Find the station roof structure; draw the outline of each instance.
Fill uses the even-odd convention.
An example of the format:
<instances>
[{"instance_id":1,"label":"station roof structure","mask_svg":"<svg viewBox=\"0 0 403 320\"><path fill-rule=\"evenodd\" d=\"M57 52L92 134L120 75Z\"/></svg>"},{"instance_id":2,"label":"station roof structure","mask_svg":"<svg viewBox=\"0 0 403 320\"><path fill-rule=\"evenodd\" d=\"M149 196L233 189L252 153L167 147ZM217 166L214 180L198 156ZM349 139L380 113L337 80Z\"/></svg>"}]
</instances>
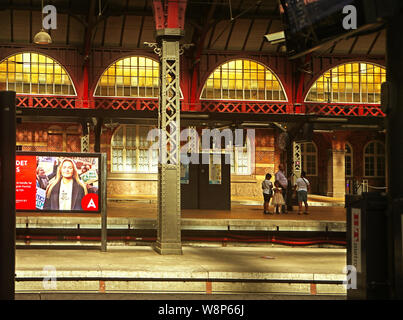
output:
<instances>
[{"instance_id":1,"label":"station roof structure","mask_svg":"<svg viewBox=\"0 0 403 320\"><path fill-rule=\"evenodd\" d=\"M92 48L135 49L145 49L144 42L155 42L155 26L151 0L91 0L85 1L63 0L53 1L44 1L44 5L51 4L57 8L57 29L50 31L54 46L64 46L83 47L89 40ZM272 45L263 39L263 35L283 31L277 0L187 0L184 43L193 43L197 46L202 46L203 51L251 52L265 54L281 54L281 45ZM0 39L3 44L31 44L34 36L40 30L41 22L41 0L4 0L0 5L0 18L2 22L2 27L0 31ZM316 51L316 55L344 55L385 56L385 30L380 30L374 33L357 35L325 46ZM92 35L90 40L86 36L88 29L92 29Z\"/></svg>"},{"instance_id":2,"label":"station roof structure","mask_svg":"<svg viewBox=\"0 0 403 320\"><path fill-rule=\"evenodd\" d=\"M185 53L189 58L197 60L199 54L212 55L275 56L288 60L282 44L271 45L264 38L265 34L283 31L282 23L277 0L187 0L185 24L185 34L181 42L194 45ZM57 30L49 30L53 42L46 49L62 50L67 49L75 49L84 57L92 50L132 52L148 52L152 55L152 49L146 46L144 42L155 42L155 21L153 13L153 0L90 0L86 1L64 0L45 1L44 5L53 4L57 9ZM0 5L0 19L2 23L0 30L0 49L7 47L34 48L33 39L41 27L41 0L4 0ZM386 29L381 29L367 34L357 34L349 38L325 45L311 54L319 59L374 60L385 60ZM302 115L270 114L270 121L292 121L302 117ZM378 117L355 117L352 121L356 123L375 124L379 125L384 120ZM96 117L106 114L101 110L81 110L76 114L82 117ZM240 115L234 114L216 113L212 118L224 121L231 121ZM157 115L155 110L147 113L136 112L135 118L153 118ZM37 116L39 110L24 110L24 115L29 118ZM64 110L48 110L47 116L60 115ZM243 118L249 121L257 118L252 114L242 114ZM315 119L315 115L304 114L305 118ZM126 114L125 118L130 118L130 110L125 110ZM302 69L306 68L301 61Z\"/></svg>"}]
</instances>

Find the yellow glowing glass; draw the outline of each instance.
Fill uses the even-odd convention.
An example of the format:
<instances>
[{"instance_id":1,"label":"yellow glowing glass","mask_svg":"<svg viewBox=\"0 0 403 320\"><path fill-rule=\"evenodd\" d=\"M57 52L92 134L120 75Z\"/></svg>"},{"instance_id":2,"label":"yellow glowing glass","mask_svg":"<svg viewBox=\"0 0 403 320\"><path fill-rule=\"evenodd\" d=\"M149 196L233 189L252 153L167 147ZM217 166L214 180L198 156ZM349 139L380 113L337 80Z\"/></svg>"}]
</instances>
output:
<instances>
[{"instance_id":1,"label":"yellow glowing glass","mask_svg":"<svg viewBox=\"0 0 403 320\"><path fill-rule=\"evenodd\" d=\"M380 103L380 91L381 83L386 80L386 71L383 67L368 63L349 63L334 68L325 73L324 76L319 77L309 91L306 100L310 102L327 102L328 96L333 97L334 101L330 102L344 103L347 102L364 103L362 102ZM324 96L320 94L323 87L325 93L330 93ZM327 84L327 79L326 75L329 75L330 87ZM372 100L375 93L376 101ZM337 82L338 86L335 85Z\"/></svg>"},{"instance_id":2,"label":"yellow glowing glass","mask_svg":"<svg viewBox=\"0 0 403 320\"><path fill-rule=\"evenodd\" d=\"M61 93L55 91L53 84L61 84L60 77L57 77L56 74L63 74L64 78L63 83L65 86L62 94L75 95L75 91L70 78L67 74L63 67L51 58L37 53L25 52L27 53L17 54L6 59L0 63L0 71L2 70L6 71L6 79L2 78L0 81L0 85L16 90L17 94L31 93L35 94L38 93L38 85L47 83L47 87L40 87L41 89L39 93L54 94L56 95Z\"/></svg>"},{"instance_id":3,"label":"yellow glowing glass","mask_svg":"<svg viewBox=\"0 0 403 320\"><path fill-rule=\"evenodd\" d=\"M257 100L270 100L274 96L281 97L280 101L285 101L285 93L277 77L266 67L254 61L243 59L233 60L223 64L211 73L205 84L201 95L201 99L218 99ZM222 90L207 91L212 86L211 82L214 78L214 89L226 89ZM257 89L259 89L259 93L257 98ZM236 97L233 91L236 90ZM272 93L277 92L277 94Z\"/></svg>"}]
</instances>

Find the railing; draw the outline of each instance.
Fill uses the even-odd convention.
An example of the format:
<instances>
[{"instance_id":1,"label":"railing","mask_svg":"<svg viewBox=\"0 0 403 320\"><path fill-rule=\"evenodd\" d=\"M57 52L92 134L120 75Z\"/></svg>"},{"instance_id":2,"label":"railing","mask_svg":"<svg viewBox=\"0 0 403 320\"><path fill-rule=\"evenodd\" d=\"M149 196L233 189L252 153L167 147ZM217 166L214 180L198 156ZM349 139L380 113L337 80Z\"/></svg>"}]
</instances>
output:
<instances>
[{"instance_id":1,"label":"railing","mask_svg":"<svg viewBox=\"0 0 403 320\"><path fill-rule=\"evenodd\" d=\"M301 113L308 114L322 115L331 116L366 116L385 117L386 115L382 110L380 105L368 104L345 104L323 103L318 104L316 103L306 103L301 106Z\"/></svg>"},{"instance_id":2,"label":"railing","mask_svg":"<svg viewBox=\"0 0 403 320\"><path fill-rule=\"evenodd\" d=\"M354 117L386 117L380 105L368 104L350 104L316 103L292 104L284 102L244 101L231 101L203 100L199 103L190 105L183 102L181 103L183 111L209 112L228 113L278 114L297 115L303 114L308 115ZM17 107L24 108L47 109L91 109L114 110L130 110L153 111L158 109L158 99L152 98L119 98L97 97L87 100L78 99L72 96L51 96L17 95Z\"/></svg>"}]
</instances>

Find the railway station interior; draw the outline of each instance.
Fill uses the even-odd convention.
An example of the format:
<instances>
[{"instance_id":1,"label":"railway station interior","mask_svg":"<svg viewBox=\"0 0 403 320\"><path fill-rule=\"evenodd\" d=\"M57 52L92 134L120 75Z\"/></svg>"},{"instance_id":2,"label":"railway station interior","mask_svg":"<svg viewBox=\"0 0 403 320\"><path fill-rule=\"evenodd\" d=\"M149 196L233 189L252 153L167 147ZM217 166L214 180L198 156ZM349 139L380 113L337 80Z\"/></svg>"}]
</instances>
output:
<instances>
[{"instance_id":1,"label":"railway station interior","mask_svg":"<svg viewBox=\"0 0 403 320\"><path fill-rule=\"evenodd\" d=\"M371 211L376 205L363 208L359 244L365 243L357 256L348 257L355 239L353 199L364 199L368 193L376 203L401 197L402 169L392 172L401 158L402 136L398 134L400 114L392 118L385 107L384 82L400 81L387 92L391 106L401 104L401 78L395 73L402 72L402 42L390 44L388 25L380 24L330 41L292 59L285 41L272 41L264 36L285 31L278 0L182 0L162 1L140 0L3 0L0 5L0 91L15 91L15 155L53 154L58 156L90 158L91 154L100 154L97 170L83 162L75 161L75 171L82 176L88 170L96 171L97 179L85 186L85 195L98 192L99 212L67 212L17 209L14 215L15 263L7 263L7 268L16 268L13 283L16 299L107 299L137 299L173 299L181 295L188 299L289 299L349 299L402 298L402 226L400 214L373 224ZM285 211L277 214L270 204L270 214L264 213L262 183L269 172L273 185L280 167L288 180ZM366 283L364 289L346 290L346 267L353 265L358 269L358 284L363 283L382 266L371 267L375 260L386 262L387 278L393 273L393 289L377 278L373 287ZM309 182L308 211L300 212L293 187L304 171ZM177 161L191 152L198 157L220 155L221 163L216 167L210 163L183 165ZM381 258L364 254L365 246L376 246L375 234L393 245ZM231 133L234 139L228 143L224 135L203 145L203 133L215 131ZM150 148L159 140L149 134L159 128L168 141L163 151ZM403 30L401 12L394 16L396 38ZM42 160L47 175L53 171L52 162L43 155ZM15 189L9 184L8 198L2 197L2 212ZM395 138L388 138L388 126L394 126ZM241 144L235 143L235 132L241 132ZM393 48L394 56L389 58L387 48ZM392 62L398 71L389 72ZM159 162L160 157L168 159L164 165ZM7 281L3 267L1 281ZM2 219L2 232L7 229Z\"/></svg>"}]
</instances>

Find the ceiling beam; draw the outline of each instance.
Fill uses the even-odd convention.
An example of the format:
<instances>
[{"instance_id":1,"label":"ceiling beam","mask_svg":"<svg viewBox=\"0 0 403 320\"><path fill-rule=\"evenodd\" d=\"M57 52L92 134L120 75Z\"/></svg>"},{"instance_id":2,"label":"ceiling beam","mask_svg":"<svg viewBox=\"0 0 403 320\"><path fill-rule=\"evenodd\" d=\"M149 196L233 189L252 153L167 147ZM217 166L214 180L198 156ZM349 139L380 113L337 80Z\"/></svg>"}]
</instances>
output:
<instances>
[{"instance_id":1,"label":"ceiling beam","mask_svg":"<svg viewBox=\"0 0 403 320\"><path fill-rule=\"evenodd\" d=\"M85 55L88 55L91 49L92 43L92 36L94 28L96 18L95 17L95 10L96 0L90 0L89 8L87 14L86 20L87 22L87 26L85 30L85 33L83 43L83 48L82 48Z\"/></svg>"},{"instance_id":2,"label":"ceiling beam","mask_svg":"<svg viewBox=\"0 0 403 320\"><path fill-rule=\"evenodd\" d=\"M382 30L378 32L375 37L369 48L367 52L367 55L370 55L376 43L382 32Z\"/></svg>"},{"instance_id":3,"label":"ceiling beam","mask_svg":"<svg viewBox=\"0 0 403 320\"><path fill-rule=\"evenodd\" d=\"M248 40L252 29L255 21L255 19L252 19L249 26L247 34L245 38L244 43L242 47L242 51L244 51ZM255 14L257 14L261 5L261 1L257 6L255 10Z\"/></svg>"}]
</instances>

